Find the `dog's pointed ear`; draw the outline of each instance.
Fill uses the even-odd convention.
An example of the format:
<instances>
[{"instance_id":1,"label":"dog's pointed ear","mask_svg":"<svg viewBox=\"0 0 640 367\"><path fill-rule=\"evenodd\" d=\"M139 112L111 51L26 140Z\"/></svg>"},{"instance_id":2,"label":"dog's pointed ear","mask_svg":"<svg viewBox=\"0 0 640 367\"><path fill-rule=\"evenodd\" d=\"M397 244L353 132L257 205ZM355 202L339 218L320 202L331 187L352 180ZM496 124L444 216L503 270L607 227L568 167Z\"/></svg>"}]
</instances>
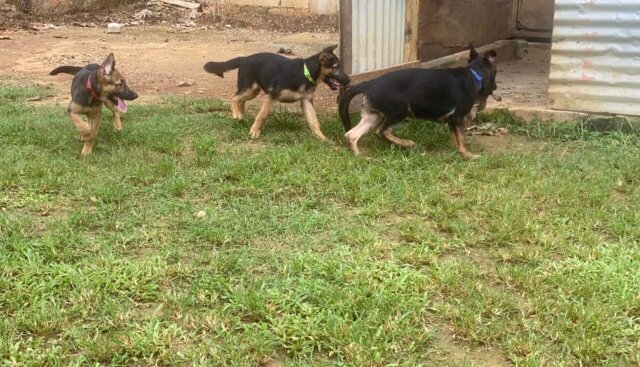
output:
<instances>
[{"instance_id":1,"label":"dog's pointed ear","mask_svg":"<svg viewBox=\"0 0 640 367\"><path fill-rule=\"evenodd\" d=\"M333 52L337 47L339 45L334 45L327 47L320 52L319 60L321 65L323 65L330 59L335 57L333 53Z\"/></svg>"},{"instance_id":2,"label":"dog's pointed ear","mask_svg":"<svg viewBox=\"0 0 640 367\"><path fill-rule=\"evenodd\" d=\"M470 41L469 44L469 62L473 61L474 60L480 56L474 47Z\"/></svg>"},{"instance_id":3,"label":"dog's pointed ear","mask_svg":"<svg viewBox=\"0 0 640 367\"><path fill-rule=\"evenodd\" d=\"M113 72L115 68L115 58L113 53L111 53L105 60L102 65L103 72L107 75L111 75Z\"/></svg>"},{"instance_id":4,"label":"dog's pointed ear","mask_svg":"<svg viewBox=\"0 0 640 367\"><path fill-rule=\"evenodd\" d=\"M333 53L338 46L337 44L335 45L333 45L328 47L323 50L324 51L328 52L329 53Z\"/></svg>"},{"instance_id":5,"label":"dog's pointed ear","mask_svg":"<svg viewBox=\"0 0 640 367\"><path fill-rule=\"evenodd\" d=\"M485 53L484 57L492 64L496 64L497 52L493 49Z\"/></svg>"}]
</instances>

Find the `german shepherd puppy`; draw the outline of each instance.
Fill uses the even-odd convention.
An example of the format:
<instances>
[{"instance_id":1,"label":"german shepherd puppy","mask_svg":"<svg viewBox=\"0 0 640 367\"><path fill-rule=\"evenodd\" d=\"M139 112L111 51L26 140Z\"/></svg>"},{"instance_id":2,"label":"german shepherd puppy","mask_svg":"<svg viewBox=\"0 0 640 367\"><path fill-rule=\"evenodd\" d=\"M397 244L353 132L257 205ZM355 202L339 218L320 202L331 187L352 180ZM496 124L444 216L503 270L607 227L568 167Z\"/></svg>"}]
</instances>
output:
<instances>
[{"instance_id":1,"label":"german shepherd puppy","mask_svg":"<svg viewBox=\"0 0 640 367\"><path fill-rule=\"evenodd\" d=\"M86 156L91 154L96 141L101 122L102 108L103 104L113 112L114 131L119 131L123 129L120 117L120 112L125 113L128 109L125 100L134 100L138 97L137 93L130 89L121 73L115 67L115 59L112 52L101 65L95 64L90 64L84 67L68 66L61 66L51 71L49 75L56 75L62 73L74 75L71 87L71 101L67 109L68 116L78 131L80 140L84 143L81 155ZM88 122L84 121L81 116L86 114Z\"/></svg>"},{"instance_id":2,"label":"german shepherd puppy","mask_svg":"<svg viewBox=\"0 0 640 367\"><path fill-rule=\"evenodd\" d=\"M339 103L339 114L345 129L345 142L355 154L359 154L357 143L361 136L375 128L378 136L393 144L407 148L415 146L415 142L399 138L392 134L393 127L408 117L446 121L457 149L464 157L471 158L478 157L466 149L463 136L464 120L469 115L474 104L479 103L483 108L487 98L497 88L495 80L497 71L495 50L490 50L481 57L470 43L470 55L467 67L436 69L407 69L390 72L378 78L364 82L346 91L341 97ZM351 101L357 94L364 94L361 121L352 129L348 109Z\"/></svg>"},{"instance_id":3,"label":"german shepherd puppy","mask_svg":"<svg viewBox=\"0 0 640 367\"><path fill-rule=\"evenodd\" d=\"M250 130L251 137L255 139L260 136L262 127L272 106L275 101L290 103L300 101L306 120L313 133L321 140L327 139L321 131L313 104L313 97L318 83L322 81L328 85L332 90L337 90L340 86L347 87L351 80L342 70L339 59L333 52L338 45L325 48L319 53L305 59L291 59L274 53L260 53L244 57L239 57L223 62L209 62L204 65L204 70L222 77L224 72L238 68L237 91L231 102L231 111L233 119L244 119L245 103L254 98L262 91L268 94Z\"/></svg>"}]
</instances>

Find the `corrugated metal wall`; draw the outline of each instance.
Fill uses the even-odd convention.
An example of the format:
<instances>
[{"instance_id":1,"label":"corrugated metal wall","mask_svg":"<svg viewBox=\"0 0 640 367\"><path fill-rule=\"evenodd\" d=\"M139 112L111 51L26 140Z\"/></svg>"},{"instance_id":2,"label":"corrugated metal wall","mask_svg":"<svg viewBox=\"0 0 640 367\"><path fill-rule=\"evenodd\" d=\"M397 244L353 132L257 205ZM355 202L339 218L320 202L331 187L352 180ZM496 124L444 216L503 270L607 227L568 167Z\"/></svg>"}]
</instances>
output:
<instances>
[{"instance_id":1,"label":"corrugated metal wall","mask_svg":"<svg viewBox=\"0 0 640 367\"><path fill-rule=\"evenodd\" d=\"M551 108L579 111L621 114L640 115L640 0L556 0L549 90L550 104Z\"/></svg>"},{"instance_id":2,"label":"corrugated metal wall","mask_svg":"<svg viewBox=\"0 0 640 367\"><path fill-rule=\"evenodd\" d=\"M404 42L406 11L406 0L352 0L352 73L356 74L398 65L404 63Z\"/></svg>"}]
</instances>

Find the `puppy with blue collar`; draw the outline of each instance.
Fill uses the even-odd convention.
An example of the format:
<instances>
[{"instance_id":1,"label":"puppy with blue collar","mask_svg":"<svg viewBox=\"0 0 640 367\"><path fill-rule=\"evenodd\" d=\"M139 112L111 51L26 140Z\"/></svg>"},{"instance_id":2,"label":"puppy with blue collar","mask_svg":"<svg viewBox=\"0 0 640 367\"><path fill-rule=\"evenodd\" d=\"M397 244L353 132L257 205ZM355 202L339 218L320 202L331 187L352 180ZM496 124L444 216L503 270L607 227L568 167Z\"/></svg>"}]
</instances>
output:
<instances>
[{"instance_id":1,"label":"puppy with blue collar","mask_svg":"<svg viewBox=\"0 0 640 367\"><path fill-rule=\"evenodd\" d=\"M417 68L394 71L352 87L341 96L339 103L339 113L346 132L344 141L355 154L359 154L357 143L360 138L374 128L378 136L395 145L409 148L415 146L415 142L397 137L392 132L393 127L408 117L425 120L443 121L447 123L453 140L459 153L468 158L478 157L466 149L463 135L465 122L475 104L486 104L486 99L497 89L496 80L496 50L490 50L481 56L470 43L470 53L467 67L456 68L430 69ZM361 121L353 129L349 116L349 104L357 94L364 94Z\"/></svg>"}]
</instances>

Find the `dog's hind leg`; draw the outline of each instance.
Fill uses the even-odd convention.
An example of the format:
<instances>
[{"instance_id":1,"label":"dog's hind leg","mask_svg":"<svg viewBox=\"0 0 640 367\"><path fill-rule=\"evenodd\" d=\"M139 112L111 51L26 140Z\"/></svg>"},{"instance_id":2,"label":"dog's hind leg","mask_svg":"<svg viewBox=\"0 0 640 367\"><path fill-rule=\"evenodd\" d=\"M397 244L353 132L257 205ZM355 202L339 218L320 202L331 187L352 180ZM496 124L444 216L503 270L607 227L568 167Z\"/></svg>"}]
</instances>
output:
<instances>
[{"instance_id":1,"label":"dog's hind leg","mask_svg":"<svg viewBox=\"0 0 640 367\"><path fill-rule=\"evenodd\" d=\"M260 89L254 77L251 72L241 67L238 71L237 87L237 91L231 102L232 118L240 120L244 118L244 108L245 102L254 98L258 95Z\"/></svg>"},{"instance_id":2,"label":"dog's hind leg","mask_svg":"<svg viewBox=\"0 0 640 367\"><path fill-rule=\"evenodd\" d=\"M357 146L358 140L365 134L372 129L376 128L380 123L382 121L382 117L379 113L363 109L361 119L359 123L345 134L345 142L355 155L358 155L360 152Z\"/></svg>"},{"instance_id":3,"label":"dog's hind leg","mask_svg":"<svg viewBox=\"0 0 640 367\"><path fill-rule=\"evenodd\" d=\"M271 108L274 100L269 94L264 101L262 106L250 130L250 134L253 139L255 139L259 137L261 133L261 129L269 113Z\"/></svg>"},{"instance_id":4,"label":"dog's hind leg","mask_svg":"<svg viewBox=\"0 0 640 367\"><path fill-rule=\"evenodd\" d=\"M257 97L260 92L260 87L256 84L254 84L253 89L243 95L243 97L239 100L238 109L239 114L238 119L242 119L244 118L245 110L245 103L250 100L255 99L253 98Z\"/></svg>"},{"instance_id":5,"label":"dog's hind leg","mask_svg":"<svg viewBox=\"0 0 640 367\"><path fill-rule=\"evenodd\" d=\"M325 141L326 139L320 128L320 126L315 109L314 108L313 103L311 99L303 98L301 101L301 106L305 116L306 122L307 120L308 125L312 131L320 140Z\"/></svg>"},{"instance_id":6,"label":"dog's hind leg","mask_svg":"<svg viewBox=\"0 0 640 367\"><path fill-rule=\"evenodd\" d=\"M453 140L459 153L463 155L464 157L472 159L478 158L479 156L468 151L465 146L465 140L464 136L462 132L464 122L463 121L464 116L456 120L448 122L448 126L452 136L452 140Z\"/></svg>"},{"instance_id":7,"label":"dog's hind leg","mask_svg":"<svg viewBox=\"0 0 640 367\"><path fill-rule=\"evenodd\" d=\"M84 142L84 145L81 154L83 157L91 154L96 142L98 133L101 123L101 118L102 114L100 109L92 111L87 114L90 126L90 135L88 140Z\"/></svg>"},{"instance_id":8,"label":"dog's hind leg","mask_svg":"<svg viewBox=\"0 0 640 367\"><path fill-rule=\"evenodd\" d=\"M238 92L232 99L231 101L232 117L235 119L241 120L244 118L245 108L245 103L250 100L254 98L259 94L260 90L259 86L255 83L252 87Z\"/></svg>"},{"instance_id":9,"label":"dog's hind leg","mask_svg":"<svg viewBox=\"0 0 640 367\"><path fill-rule=\"evenodd\" d=\"M123 130L122 122L121 121L120 112L116 106L111 102L109 101L105 101L104 104L113 114L113 129L115 132L119 132Z\"/></svg>"},{"instance_id":10,"label":"dog's hind leg","mask_svg":"<svg viewBox=\"0 0 640 367\"><path fill-rule=\"evenodd\" d=\"M414 141L400 138L394 135L393 135L392 131L395 125L394 123L388 123L389 120L385 118L383 123L377 130L377 135L392 144L406 148L411 148L415 147L416 143Z\"/></svg>"}]
</instances>

